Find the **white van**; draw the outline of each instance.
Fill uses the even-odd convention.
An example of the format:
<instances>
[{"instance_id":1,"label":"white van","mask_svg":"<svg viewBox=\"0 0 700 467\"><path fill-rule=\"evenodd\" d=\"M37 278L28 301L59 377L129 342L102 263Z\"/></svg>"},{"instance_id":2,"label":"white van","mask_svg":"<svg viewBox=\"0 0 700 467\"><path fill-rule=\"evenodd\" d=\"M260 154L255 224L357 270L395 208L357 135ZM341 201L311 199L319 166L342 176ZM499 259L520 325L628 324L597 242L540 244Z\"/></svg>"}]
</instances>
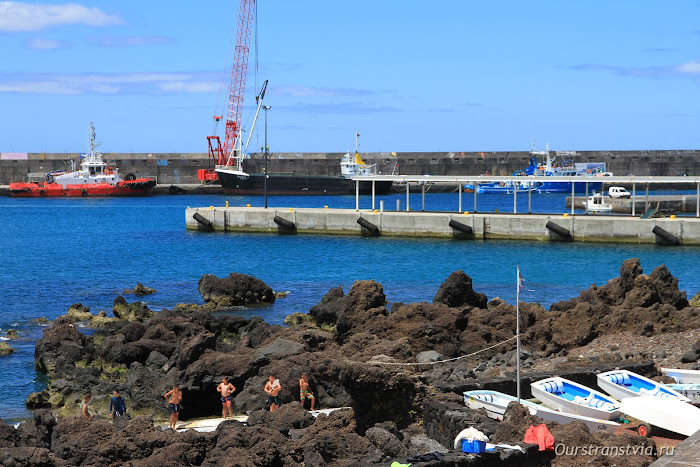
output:
<instances>
[{"instance_id":1,"label":"white van","mask_svg":"<svg viewBox=\"0 0 700 467\"><path fill-rule=\"evenodd\" d=\"M610 187L609 191L608 192L609 197L614 198L630 198L631 194L623 187Z\"/></svg>"}]
</instances>

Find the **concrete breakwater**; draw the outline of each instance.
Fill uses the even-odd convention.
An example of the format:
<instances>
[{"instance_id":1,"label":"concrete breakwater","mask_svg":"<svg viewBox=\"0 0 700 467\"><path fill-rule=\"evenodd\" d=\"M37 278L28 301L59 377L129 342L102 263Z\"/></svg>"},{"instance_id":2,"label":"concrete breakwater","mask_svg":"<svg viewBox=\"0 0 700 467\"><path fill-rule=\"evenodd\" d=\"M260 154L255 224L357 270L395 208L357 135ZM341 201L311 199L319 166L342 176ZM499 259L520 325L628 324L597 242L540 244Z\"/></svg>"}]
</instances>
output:
<instances>
[{"instance_id":1,"label":"concrete breakwater","mask_svg":"<svg viewBox=\"0 0 700 467\"><path fill-rule=\"evenodd\" d=\"M475 213L413 212L339 209L227 207L210 207L206 208L186 208L186 229L227 232L246 232L290 234L303 233L312 234L425 237L454 238L468 240L513 239L518 240L649 243L700 245L700 218L655 218L645 219L617 216L574 216L570 215Z\"/></svg>"},{"instance_id":2,"label":"concrete breakwater","mask_svg":"<svg viewBox=\"0 0 700 467\"><path fill-rule=\"evenodd\" d=\"M524 169L529 163L530 154L526 151L489 151L455 152L397 152L363 153L362 157L367 163L376 164L381 174L430 175L511 175L514 171ZM608 170L618 175L655 176L672 176L700 174L700 150L668 150L660 151L551 151L556 160L571 160L575 162L606 162ZM160 184L187 184L198 183L196 170L210 167L207 153L114 153L105 152L102 157L109 164L120 169L121 174L133 173L138 176L153 177ZM70 168L71 161L79 163L80 153L20 153L0 152L0 186L15 181L34 181L43 179L48 171ZM269 157L269 172L274 173L292 173L318 175L339 175L342 153L272 153ZM250 173L260 173L264 165L264 157L260 154L253 154L244 163L244 170Z\"/></svg>"}]
</instances>

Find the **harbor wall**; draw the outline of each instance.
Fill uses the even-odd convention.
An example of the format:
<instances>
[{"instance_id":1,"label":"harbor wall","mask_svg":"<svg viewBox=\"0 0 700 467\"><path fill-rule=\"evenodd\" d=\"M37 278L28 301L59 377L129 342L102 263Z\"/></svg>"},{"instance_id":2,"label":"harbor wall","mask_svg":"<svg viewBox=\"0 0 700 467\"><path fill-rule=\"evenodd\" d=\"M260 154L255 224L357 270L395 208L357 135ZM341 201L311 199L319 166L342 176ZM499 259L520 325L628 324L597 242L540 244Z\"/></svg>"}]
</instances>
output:
<instances>
[{"instance_id":1,"label":"harbor wall","mask_svg":"<svg viewBox=\"0 0 700 467\"><path fill-rule=\"evenodd\" d=\"M640 219L636 217L554 214L449 213L439 212L389 211L340 209L229 207L186 208L186 229L191 230L212 230L222 232L250 232L278 234L321 234L358 236L372 234L357 222L360 217L376 227L383 236L455 238L469 240L518 240L645 243L667 243L653 231L657 226L684 245L700 245L700 219L685 217ZM471 229L469 233L460 232L449 225L452 219ZM286 221L294 224L295 230L282 226ZM561 236L561 230L569 232L570 238ZM206 221L211 221L211 226L205 225Z\"/></svg>"},{"instance_id":2,"label":"harbor wall","mask_svg":"<svg viewBox=\"0 0 700 467\"><path fill-rule=\"evenodd\" d=\"M362 157L368 163L377 164L379 171L384 174L423 175L511 175L514 171L524 169L529 163L529 153L525 151L502 152L411 152L363 153ZM559 160L572 160L576 162L606 162L608 170L617 175L660 176L700 175L700 150L667 150L663 151L583 151L551 152ZM210 166L207 153L103 153L103 157L108 164L119 168L121 174L133 173L138 176L153 177L161 184L185 184L198 183L196 170ZM69 168L71 159L79 164L79 153L14 153L0 152L0 185L6 185L13 181L38 181L49 171ZM271 153L267 164L271 173L290 173L320 175L339 175L342 153ZM252 154L251 158L245 161L244 170L250 173L260 173L264 165L264 157L260 154Z\"/></svg>"}]
</instances>

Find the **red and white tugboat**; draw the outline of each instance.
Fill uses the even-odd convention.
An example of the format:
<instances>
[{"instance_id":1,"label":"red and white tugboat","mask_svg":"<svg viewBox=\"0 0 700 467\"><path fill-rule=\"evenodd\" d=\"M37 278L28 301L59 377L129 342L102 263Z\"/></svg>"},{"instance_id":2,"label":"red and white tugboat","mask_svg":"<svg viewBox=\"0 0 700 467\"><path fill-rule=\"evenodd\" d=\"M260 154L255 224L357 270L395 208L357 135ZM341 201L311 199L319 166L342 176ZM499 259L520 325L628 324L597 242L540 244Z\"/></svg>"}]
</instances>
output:
<instances>
[{"instance_id":1,"label":"red and white tugboat","mask_svg":"<svg viewBox=\"0 0 700 467\"><path fill-rule=\"evenodd\" d=\"M71 171L54 171L47 174L45 182L39 183L14 182L9 185L10 194L14 197L83 197L140 196L147 195L156 184L156 180L149 178L137 178L131 173L126 175L125 180L121 180L118 169L107 165L102 159L101 153L95 148L102 143L95 143L95 130L91 121L89 127L90 133L89 142L90 152L82 156L81 169Z\"/></svg>"}]
</instances>

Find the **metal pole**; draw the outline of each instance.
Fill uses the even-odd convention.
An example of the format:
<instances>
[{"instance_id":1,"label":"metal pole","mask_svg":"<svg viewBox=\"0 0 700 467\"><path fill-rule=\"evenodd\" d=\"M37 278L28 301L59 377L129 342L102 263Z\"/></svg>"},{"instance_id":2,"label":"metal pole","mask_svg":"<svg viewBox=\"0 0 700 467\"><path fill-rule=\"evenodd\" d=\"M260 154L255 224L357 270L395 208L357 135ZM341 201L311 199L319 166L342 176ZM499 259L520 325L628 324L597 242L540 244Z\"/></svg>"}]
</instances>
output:
<instances>
[{"instance_id":1,"label":"metal pole","mask_svg":"<svg viewBox=\"0 0 700 467\"><path fill-rule=\"evenodd\" d=\"M588 214L588 207L587 198L584 201L584 205L585 213ZM586 193L586 197L588 196L589 190L588 180L587 182L586 180L585 187Z\"/></svg>"},{"instance_id":2,"label":"metal pole","mask_svg":"<svg viewBox=\"0 0 700 467\"><path fill-rule=\"evenodd\" d=\"M519 306L520 275L519 269L519 265L517 265L516 292L516 340L517 344L516 353L516 367L517 389L517 393L518 403L520 403L521 396L520 381L520 356L521 352L520 331Z\"/></svg>"},{"instance_id":3,"label":"metal pole","mask_svg":"<svg viewBox=\"0 0 700 467\"><path fill-rule=\"evenodd\" d=\"M473 194L474 202L474 211L476 214L477 210L477 190L479 185L478 182L474 182L474 190Z\"/></svg>"},{"instance_id":4,"label":"metal pole","mask_svg":"<svg viewBox=\"0 0 700 467\"><path fill-rule=\"evenodd\" d=\"M696 196L696 217L700 218L700 183L697 183Z\"/></svg>"},{"instance_id":5,"label":"metal pole","mask_svg":"<svg viewBox=\"0 0 700 467\"><path fill-rule=\"evenodd\" d=\"M633 181L632 186L632 216L635 216L636 214L636 185Z\"/></svg>"},{"instance_id":6,"label":"metal pole","mask_svg":"<svg viewBox=\"0 0 700 467\"><path fill-rule=\"evenodd\" d=\"M356 211L359 211L359 191L360 193L359 186L359 180L356 180L356 191Z\"/></svg>"},{"instance_id":7,"label":"metal pole","mask_svg":"<svg viewBox=\"0 0 700 467\"><path fill-rule=\"evenodd\" d=\"M517 214L517 182L514 181L516 180L512 180L511 182L514 188L514 214Z\"/></svg>"},{"instance_id":8,"label":"metal pole","mask_svg":"<svg viewBox=\"0 0 700 467\"><path fill-rule=\"evenodd\" d=\"M529 183L528 184L528 213L531 213L531 197L534 187L531 182Z\"/></svg>"},{"instance_id":9,"label":"metal pole","mask_svg":"<svg viewBox=\"0 0 700 467\"><path fill-rule=\"evenodd\" d=\"M372 210L376 209L375 208L375 180L372 180Z\"/></svg>"},{"instance_id":10,"label":"metal pole","mask_svg":"<svg viewBox=\"0 0 700 467\"><path fill-rule=\"evenodd\" d=\"M262 106L265 111L265 130L264 134L265 142L265 151L264 155L265 159L264 182L264 206L266 210L268 207L268 200L267 198L268 194L267 190L268 170L268 164L269 152L268 154L269 148L267 142L267 111L272 107L268 106Z\"/></svg>"},{"instance_id":11,"label":"metal pole","mask_svg":"<svg viewBox=\"0 0 700 467\"><path fill-rule=\"evenodd\" d=\"M458 196L458 212L462 213L462 197L463 185L461 182L458 186L459 193Z\"/></svg>"},{"instance_id":12,"label":"metal pole","mask_svg":"<svg viewBox=\"0 0 700 467\"><path fill-rule=\"evenodd\" d=\"M645 192L645 211L648 211L649 207L649 185L647 182Z\"/></svg>"},{"instance_id":13,"label":"metal pole","mask_svg":"<svg viewBox=\"0 0 700 467\"><path fill-rule=\"evenodd\" d=\"M571 193L571 215L574 215L575 195L575 184L573 181L571 184L572 188Z\"/></svg>"},{"instance_id":14,"label":"metal pole","mask_svg":"<svg viewBox=\"0 0 700 467\"><path fill-rule=\"evenodd\" d=\"M407 212L410 210L409 203L409 183L410 182L406 181L406 210Z\"/></svg>"},{"instance_id":15,"label":"metal pole","mask_svg":"<svg viewBox=\"0 0 700 467\"><path fill-rule=\"evenodd\" d=\"M421 186L422 196L422 211L425 211L425 186L424 182Z\"/></svg>"}]
</instances>

